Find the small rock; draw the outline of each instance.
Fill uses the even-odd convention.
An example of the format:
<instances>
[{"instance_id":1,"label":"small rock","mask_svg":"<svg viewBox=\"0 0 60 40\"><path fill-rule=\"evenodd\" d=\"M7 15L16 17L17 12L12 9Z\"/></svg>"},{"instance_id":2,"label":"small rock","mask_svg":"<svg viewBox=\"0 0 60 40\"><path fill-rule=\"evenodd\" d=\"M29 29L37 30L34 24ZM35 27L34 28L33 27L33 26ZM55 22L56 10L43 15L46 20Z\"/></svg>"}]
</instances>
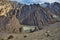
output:
<instances>
[{"instance_id":1,"label":"small rock","mask_svg":"<svg viewBox=\"0 0 60 40\"><path fill-rule=\"evenodd\" d=\"M45 35L48 37L49 36L50 36L49 32L51 31L46 31Z\"/></svg>"},{"instance_id":2,"label":"small rock","mask_svg":"<svg viewBox=\"0 0 60 40\"><path fill-rule=\"evenodd\" d=\"M25 36L24 34L24 38L28 37L27 33Z\"/></svg>"},{"instance_id":3,"label":"small rock","mask_svg":"<svg viewBox=\"0 0 60 40\"><path fill-rule=\"evenodd\" d=\"M28 36L24 35L24 39L25 38Z\"/></svg>"},{"instance_id":4,"label":"small rock","mask_svg":"<svg viewBox=\"0 0 60 40\"><path fill-rule=\"evenodd\" d=\"M10 39L15 38L11 35L7 38Z\"/></svg>"}]
</instances>

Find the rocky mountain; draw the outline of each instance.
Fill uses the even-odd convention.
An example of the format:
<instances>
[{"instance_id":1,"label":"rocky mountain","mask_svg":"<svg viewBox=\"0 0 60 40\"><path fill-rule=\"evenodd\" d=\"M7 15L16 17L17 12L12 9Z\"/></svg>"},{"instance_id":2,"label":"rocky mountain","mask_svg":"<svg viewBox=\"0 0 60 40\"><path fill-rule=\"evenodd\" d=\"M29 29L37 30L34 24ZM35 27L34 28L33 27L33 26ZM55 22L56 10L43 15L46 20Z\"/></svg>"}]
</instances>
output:
<instances>
[{"instance_id":1,"label":"rocky mountain","mask_svg":"<svg viewBox=\"0 0 60 40\"><path fill-rule=\"evenodd\" d=\"M56 22L59 22L60 21L60 3L56 2L50 4L50 3L44 3L44 4L31 4L31 5L22 4L15 1L4 1L5 3L3 3L4 5L0 5L0 14L1 16L0 16L0 32L1 30L6 31L7 30L9 31L10 30L10 32L12 32L18 29L20 31L21 30L21 25L27 25L27 26L36 26L36 29L40 30L41 28L44 28L42 26L48 25L48 24L51 24ZM2 2L0 2L1 4ZM16 22L16 21L18 21ZM6 4L5 4L6 3ZM17 25L16 24L17 24ZM9 29L9 30L8 29ZM11 30L12 29L12 30Z\"/></svg>"}]
</instances>

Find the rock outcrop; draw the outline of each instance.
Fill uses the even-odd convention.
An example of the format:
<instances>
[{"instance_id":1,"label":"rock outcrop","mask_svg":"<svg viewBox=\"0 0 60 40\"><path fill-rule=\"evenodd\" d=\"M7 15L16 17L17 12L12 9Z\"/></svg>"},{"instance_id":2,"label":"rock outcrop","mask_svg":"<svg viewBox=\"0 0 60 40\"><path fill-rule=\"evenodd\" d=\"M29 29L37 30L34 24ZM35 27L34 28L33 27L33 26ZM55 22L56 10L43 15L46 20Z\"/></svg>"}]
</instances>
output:
<instances>
[{"instance_id":1,"label":"rock outcrop","mask_svg":"<svg viewBox=\"0 0 60 40\"><path fill-rule=\"evenodd\" d=\"M0 0L0 16L7 16L8 13L12 8L11 4L6 0Z\"/></svg>"}]
</instances>

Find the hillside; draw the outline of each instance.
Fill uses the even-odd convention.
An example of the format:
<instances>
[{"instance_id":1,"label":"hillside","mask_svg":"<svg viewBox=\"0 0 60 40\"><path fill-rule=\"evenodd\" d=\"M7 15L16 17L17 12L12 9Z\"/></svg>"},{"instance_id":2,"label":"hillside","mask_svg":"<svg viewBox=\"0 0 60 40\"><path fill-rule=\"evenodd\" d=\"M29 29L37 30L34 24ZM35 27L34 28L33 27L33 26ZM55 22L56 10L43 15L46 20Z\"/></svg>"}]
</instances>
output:
<instances>
[{"instance_id":1,"label":"hillside","mask_svg":"<svg viewBox=\"0 0 60 40\"><path fill-rule=\"evenodd\" d=\"M32 4L28 5L19 3L20 2L5 0L0 0L0 40L60 40L60 3L56 2L50 4L50 3L36 4Z\"/></svg>"},{"instance_id":2,"label":"hillside","mask_svg":"<svg viewBox=\"0 0 60 40\"><path fill-rule=\"evenodd\" d=\"M13 29L12 30L14 30L15 27L15 25L18 29L19 30L19 28L17 26L19 25L16 25L16 24L19 24L20 26L19 26L20 27L21 25L26 25L26 26L37 26L35 27L35 30L39 30L43 28L42 26L44 26L55 23L55 22L59 22L60 21L60 3L56 2L50 4L50 3L44 3L44 4L31 4L31 5L25 5L25 4L22 4L15 1L8 1L6 0L6 1L0 1L0 3L1 5L0 5L0 11L1 13L0 13L0 30L3 29L3 31L9 28L12 27ZM18 22L15 21L15 19L18 20ZM14 17L13 17L15 15L15 19L14 19ZM2 2L4 2L3 4ZM10 23L10 21L12 22ZM14 22L16 22L15 24ZM10 25L12 23L12 25ZM45 6L44 5L45 5ZM13 20L12 19L13 19ZM8 25L9 25L9 26ZM13 26L13 27L12 27ZM23 26L24 27L24 26ZM11 29L10 30L11 30Z\"/></svg>"}]
</instances>

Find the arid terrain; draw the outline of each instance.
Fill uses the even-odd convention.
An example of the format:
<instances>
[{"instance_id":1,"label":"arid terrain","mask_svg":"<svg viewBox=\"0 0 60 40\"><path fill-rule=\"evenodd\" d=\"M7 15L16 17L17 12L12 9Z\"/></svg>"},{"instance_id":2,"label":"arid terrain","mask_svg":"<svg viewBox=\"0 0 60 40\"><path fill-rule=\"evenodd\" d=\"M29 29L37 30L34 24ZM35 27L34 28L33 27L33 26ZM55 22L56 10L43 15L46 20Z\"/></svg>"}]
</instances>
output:
<instances>
[{"instance_id":1,"label":"arid terrain","mask_svg":"<svg viewBox=\"0 0 60 40\"><path fill-rule=\"evenodd\" d=\"M50 3L36 4L29 4L31 5L22 4L16 1L4 0L0 0L0 40L60 40L60 3L56 2L50 4Z\"/></svg>"},{"instance_id":2,"label":"arid terrain","mask_svg":"<svg viewBox=\"0 0 60 40\"><path fill-rule=\"evenodd\" d=\"M60 40L60 22L58 22L54 24L51 24L47 26L43 29L42 30L31 33L7 33L3 32L5 33L0 33L0 40ZM9 39L9 37L10 37L10 38Z\"/></svg>"}]
</instances>

